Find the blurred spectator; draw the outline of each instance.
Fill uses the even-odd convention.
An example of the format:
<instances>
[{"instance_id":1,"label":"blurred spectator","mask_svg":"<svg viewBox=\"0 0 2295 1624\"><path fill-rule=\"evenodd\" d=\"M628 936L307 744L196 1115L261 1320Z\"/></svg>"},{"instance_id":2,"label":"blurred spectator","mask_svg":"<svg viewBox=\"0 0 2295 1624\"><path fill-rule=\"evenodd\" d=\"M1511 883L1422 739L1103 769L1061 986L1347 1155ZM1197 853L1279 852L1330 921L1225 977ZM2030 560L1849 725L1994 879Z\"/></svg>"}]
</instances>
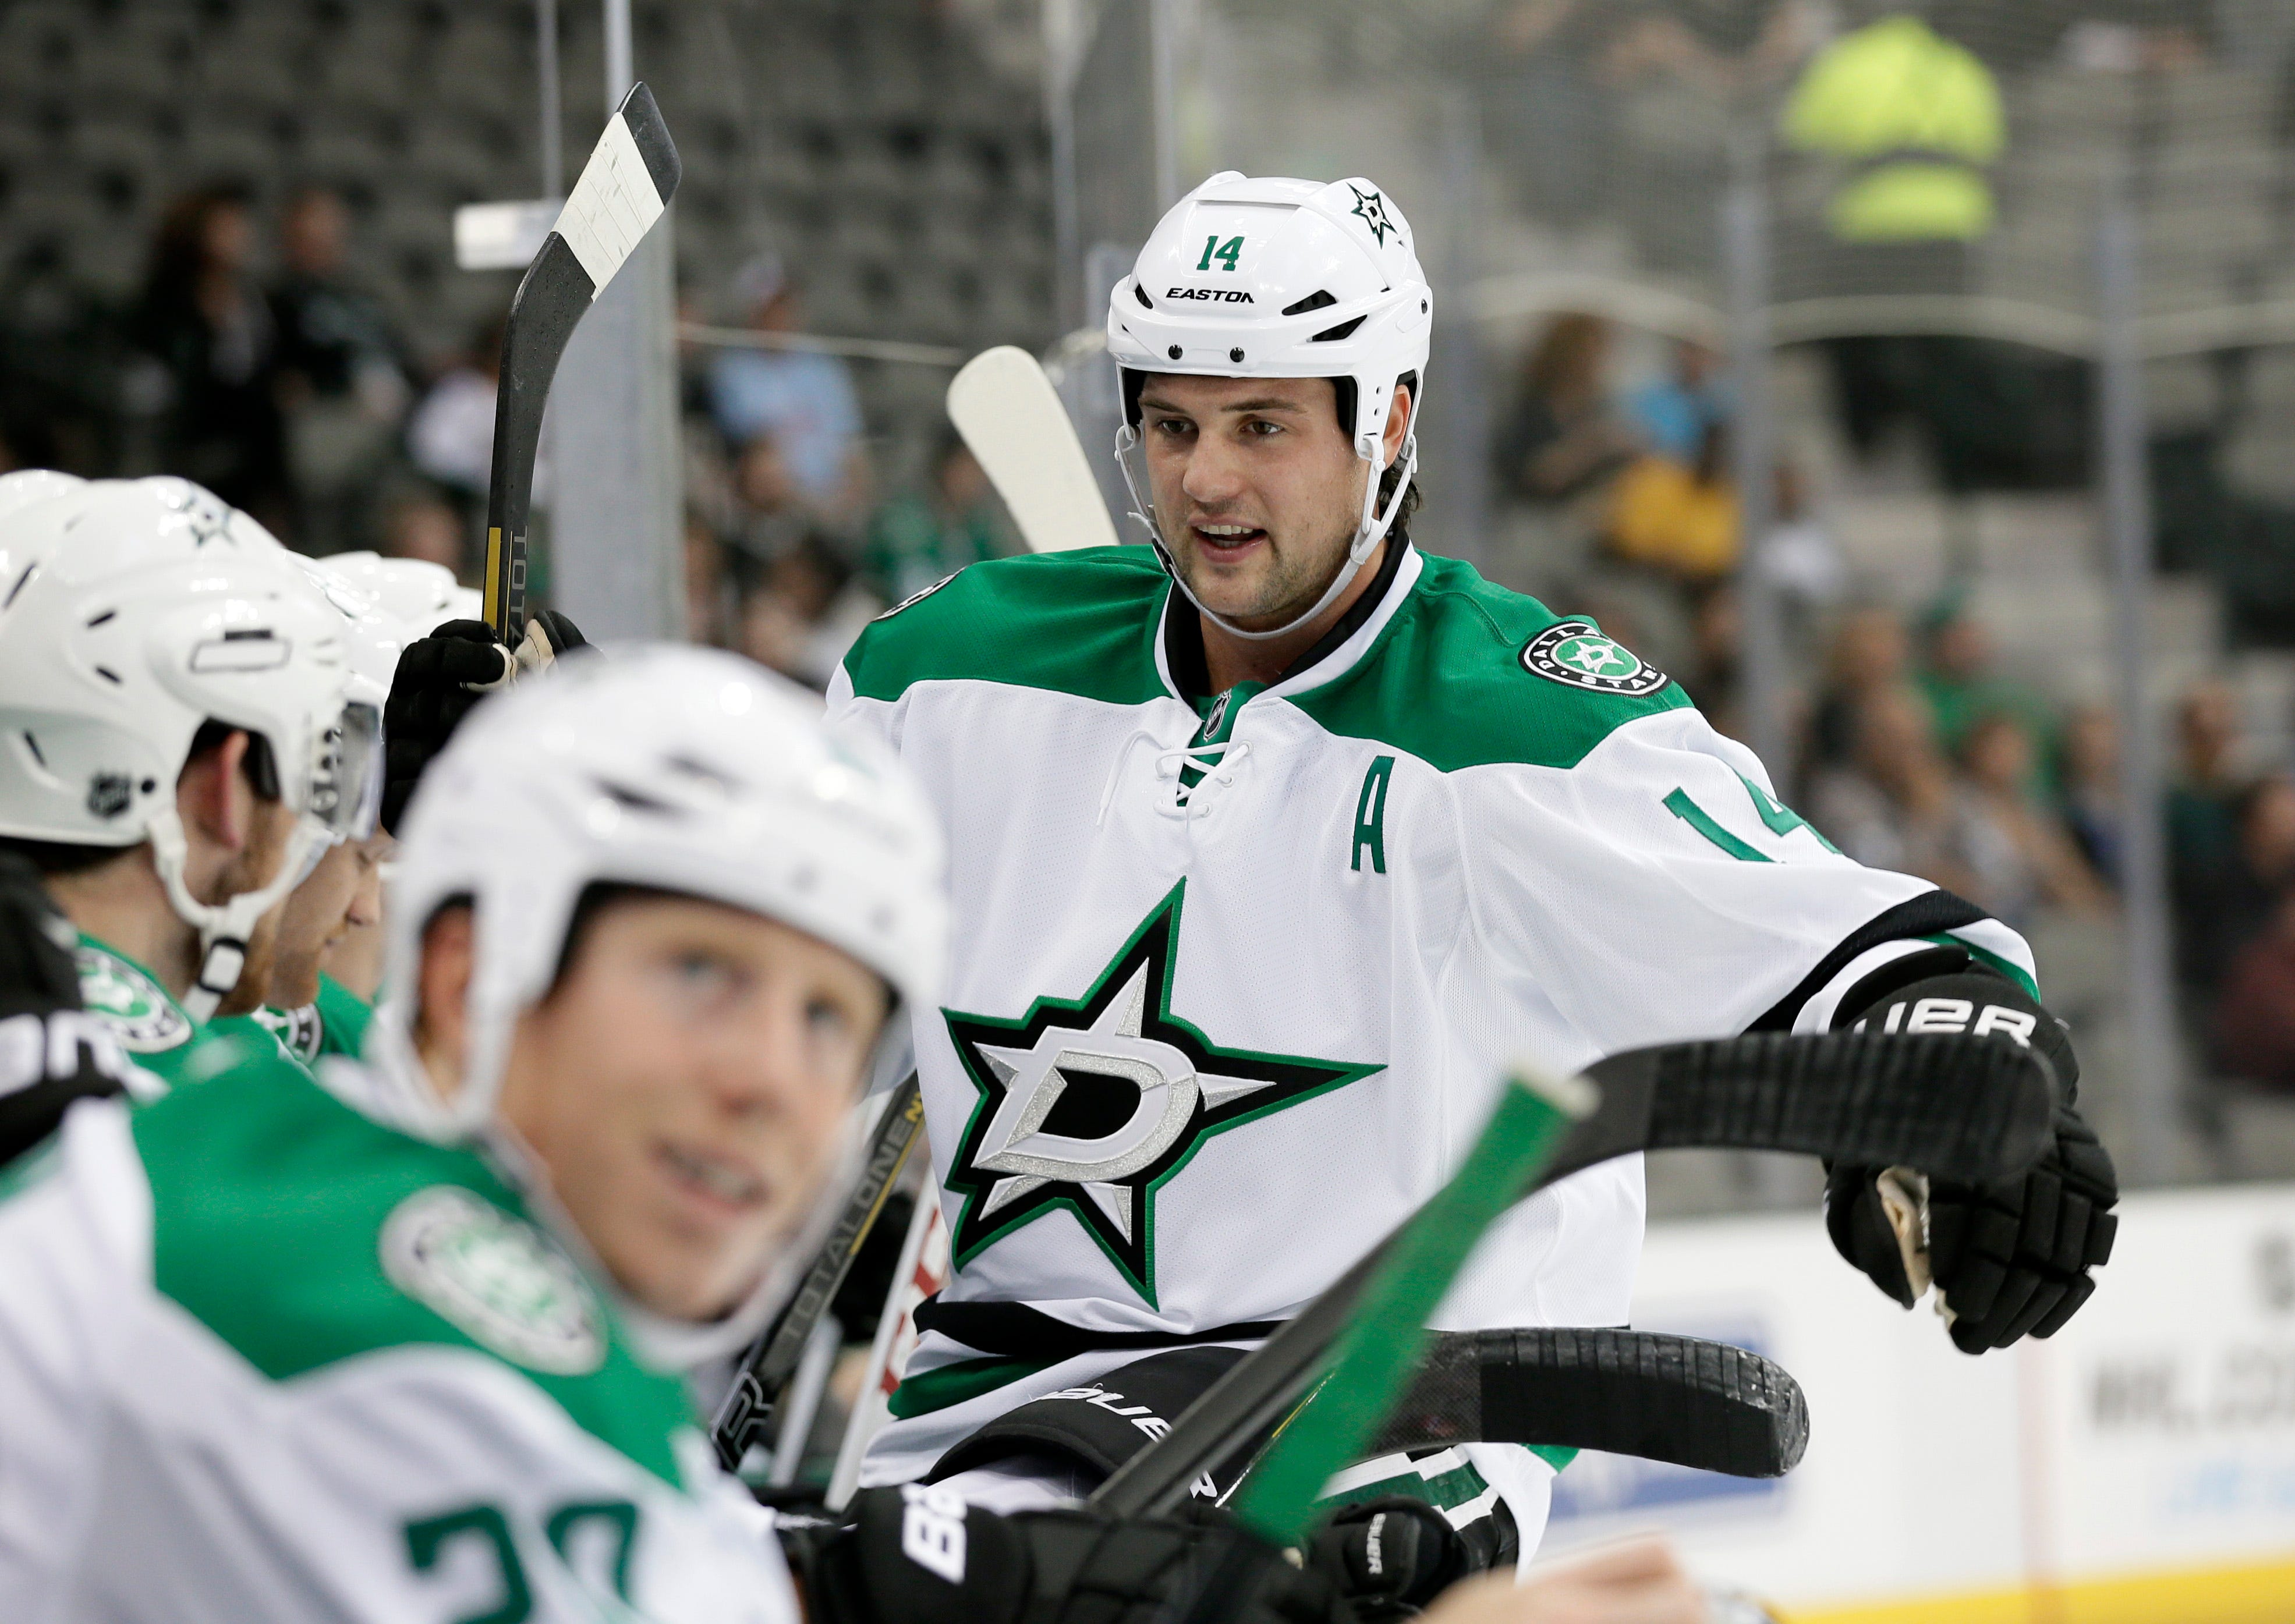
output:
<instances>
[{"instance_id":1,"label":"blurred spectator","mask_svg":"<svg viewBox=\"0 0 2295 1624\"><path fill-rule=\"evenodd\" d=\"M770 559L741 607L740 651L772 669L822 690L866 624L885 606L854 581L830 545L818 535L809 534Z\"/></svg>"},{"instance_id":2,"label":"blurred spectator","mask_svg":"<svg viewBox=\"0 0 2295 1624\"><path fill-rule=\"evenodd\" d=\"M417 559L443 566L462 580L471 572L466 543L467 526L453 505L430 490L419 490L401 495L386 507L380 551L385 557Z\"/></svg>"},{"instance_id":3,"label":"blurred spectator","mask_svg":"<svg viewBox=\"0 0 2295 1624\"><path fill-rule=\"evenodd\" d=\"M1739 543L1739 513L1736 494L1727 473L1727 431L1718 423L1708 423L1698 442L1695 462L1686 465L1665 454L1651 453L1636 458L1614 481L1605 537L1614 558L1692 584L1707 583L1728 572L1736 564Z\"/></svg>"},{"instance_id":4,"label":"blurred spectator","mask_svg":"<svg viewBox=\"0 0 2295 1624\"><path fill-rule=\"evenodd\" d=\"M157 450L163 469L194 479L284 535L291 535L291 497L276 386L277 344L270 309L251 273L254 233L249 192L235 184L217 184L184 195L168 207L157 230L142 298L131 322L133 342L159 363L167 380L167 399L160 412Z\"/></svg>"},{"instance_id":5,"label":"blurred spectator","mask_svg":"<svg viewBox=\"0 0 2295 1624\"><path fill-rule=\"evenodd\" d=\"M1743 627L1740 600L1736 584L1725 581L1713 583L1696 597L1691 611L1691 664L1679 680L1694 704L1717 730L1730 738L1743 738L1742 720L1738 711Z\"/></svg>"},{"instance_id":6,"label":"blurred spectator","mask_svg":"<svg viewBox=\"0 0 2295 1624\"><path fill-rule=\"evenodd\" d=\"M1848 712L1851 755L1823 767L1813 776L1808 798L1810 819L1844 853L1869 866L1917 875L1972 899L1982 887L1975 869L1960 855L1958 797L1948 765L1936 746L1928 713L1916 693L1900 684L1865 691Z\"/></svg>"},{"instance_id":7,"label":"blurred spectator","mask_svg":"<svg viewBox=\"0 0 2295 1624\"><path fill-rule=\"evenodd\" d=\"M727 564L724 545L705 515L690 506L686 510L683 531L683 562L687 604L687 638L692 642L718 647L732 646L738 605L737 587Z\"/></svg>"},{"instance_id":8,"label":"blurred spectator","mask_svg":"<svg viewBox=\"0 0 2295 1624\"><path fill-rule=\"evenodd\" d=\"M1528 501L1554 502L1579 494L1626 465L1640 448L1629 428L1618 418L1609 400L1607 375L1613 338L1608 322L1597 315L1572 312L1556 316L1528 358L1514 406L1496 441L1501 488Z\"/></svg>"},{"instance_id":9,"label":"blurred spectator","mask_svg":"<svg viewBox=\"0 0 2295 1624\"><path fill-rule=\"evenodd\" d=\"M464 535L475 538L481 527L490 477L496 396L504 320L497 315L482 324L472 336L468 352L437 378L410 416L405 435L407 452L415 467L453 499L461 510ZM534 475L534 494L536 503L546 505L547 437Z\"/></svg>"},{"instance_id":10,"label":"blurred spectator","mask_svg":"<svg viewBox=\"0 0 2295 1624\"><path fill-rule=\"evenodd\" d=\"M2043 904L2095 916L2107 908L2107 894L2070 839L2032 796L2034 743L2021 719L2008 712L1994 712L1979 718L1967 732L1961 752L1964 775L1956 834L1959 854L1970 869L1979 889L1966 895L2003 921L2021 928Z\"/></svg>"},{"instance_id":11,"label":"blurred spectator","mask_svg":"<svg viewBox=\"0 0 2295 1624\"><path fill-rule=\"evenodd\" d=\"M729 444L741 447L770 432L805 504L831 520L849 522L859 516L866 501L867 476L860 443L862 416L848 370L842 359L813 353L725 347L710 363L708 383L713 415ZM762 333L788 333L798 329L797 293L778 256L768 254L753 258L736 277L734 292L747 326Z\"/></svg>"},{"instance_id":12,"label":"blurred spectator","mask_svg":"<svg viewBox=\"0 0 2295 1624\"><path fill-rule=\"evenodd\" d=\"M281 227L280 246L283 273L270 295L290 469L301 502L306 551L333 551L364 540L354 533L360 498L388 457L392 438L412 398L404 349L380 303L355 285L347 273L348 214L331 189L306 186L290 200Z\"/></svg>"},{"instance_id":13,"label":"blurred spectator","mask_svg":"<svg viewBox=\"0 0 2295 1624\"><path fill-rule=\"evenodd\" d=\"M1925 660L1915 680L1933 714L1940 745L1949 755L1961 755L1978 720L2001 713L2017 717L2035 742L2044 747L2053 744L2054 712L2043 696L1997 672L1990 631L1963 600L1949 597L1932 608L1924 630Z\"/></svg>"},{"instance_id":14,"label":"blurred spectator","mask_svg":"<svg viewBox=\"0 0 2295 1624\"><path fill-rule=\"evenodd\" d=\"M1811 720L1809 771L1846 764L1855 754L1859 712L1870 698L1899 688L1907 680L1909 649L1903 622L1895 608L1868 604L1850 609L1837 626L1829 652L1825 679Z\"/></svg>"},{"instance_id":15,"label":"blurred spectator","mask_svg":"<svg viewBox=\"0 0 2295 1624\"><path fill-rule=\"evenodd\" d=\"M2117 885L2120 880L2123 841L2117 721L2110 710L2101 706L2086 706L2073 712L2062 731L2058 777L2065 829L2087 862L2105 882Z\"/></svg>"},{"instance_id":16,"label":"blurred spectator","mask_svg":"<svg viewBox=\"0 0 2295 1624\"><path fill-rule=\"evenodd\" d=\"M896 497L881 506L870 525L868 575L888 602L898 602L969 564L1010 552L992 486L961 438L950 432L940 445L927 493Z\"/></svg>"},{"instance_id":17,"label":"blurred spectator","mask_svg":"<svg viewBox=\"0 0 2295 1624\"><path fill-rule=\"evenodd\" d=\"M733 469L732 488L736 535L733 539L752 567L768 566L812 534L813 516L775 436L768 432L759 434L742 447Z\"/></svg>"},{"instance_id":18,"label":"blurred spectator","mask_svg":"<svg viewBox=\"0 0 2295 1624\"><path fill-rule=\"evenodd\" d=\"M2289 890L2295 887L2295 779L2275 773L2255 781L2240 797L2235 809L2234 851L2200 910L2185 920L2178 960L2187 968L2187 981L2207 1006L2242 950L2261 934Z\"/></svg>"},{"instance_id":19,"label":"blurred spectator","mask_svg":"<svg viewBox=\"0 0 2295 1624\"><path fill-rule=\"evenodd\" d=\"M1766 575L1789 599L1808 608L1828 607L1839 601L1847 585L1847 568L1832 533L1812 510L1806 478L1796 461L1780 458L1774 477L1774 526L1760 552L1760 565Z\"/></svg>"},{"instance_id":20,"label":"blurred spectator","mask_svg":"<svg viewBox=\"0 0 2295 1624\"><path fill-rule=\"evenodd\" d=\"M1727 420L1727 394L1720 378L1721 357L1710 347L1689 339L1674 344L1672 371L1629 391L1624 401L1626 414L1649 449L1684 465L1695 463L1708 430Z\"/></svg>"},{"instance_id":21,"label":"blurred spectator","mask_svg":"<svg viewBox=\"0 0 2295 1624\"><path fill-rule=\"evenodd\" d=\"M2178 977L2186 989L2201 994L2203 1008L2224 968L2226 951L2215 916L2225 897L2240 890L2240 804L2247 788L2235 765L2240 722L2236 698L2226 683L2204 680L2186 693L2177 711L2177 771L2166 795L2165 819L2171 902L2175 917Z\"/></svg>"},{"instance_id":22,"label":"blurred spectator","mask_svg":"<svg viewBox=\"0 0 2295 1624\"><path fill-rule=\"evenodd\" d=\"M2281 894L2262 932L2231 959L2215 1012L2215 1062L2220 1073L2280 1091L2295 1091L2295 889Z\"/></svg>"}]
</instances>

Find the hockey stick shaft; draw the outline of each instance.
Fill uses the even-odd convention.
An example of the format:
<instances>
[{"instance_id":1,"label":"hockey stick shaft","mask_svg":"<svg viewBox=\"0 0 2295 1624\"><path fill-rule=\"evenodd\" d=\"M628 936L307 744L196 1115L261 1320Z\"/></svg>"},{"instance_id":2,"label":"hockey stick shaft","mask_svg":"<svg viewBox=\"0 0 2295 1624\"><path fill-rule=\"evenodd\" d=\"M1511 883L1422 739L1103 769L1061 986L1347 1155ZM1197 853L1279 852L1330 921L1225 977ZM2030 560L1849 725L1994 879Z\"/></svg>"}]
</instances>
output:
<instances>
[{"instance_id":1,"label":"hockey stick shaft","mask_svg":"<svg viewBox=\"0 0 2295 1624\"><path fill-rule=\"evenodd\" d=\"M1300 1538L1324 1482L1367 1446L1381 1419L1412 1375L1426 1335L1424 1326L1482 1233L1548 1162L1572 1123L1592 1114L1597 1097L1583 1081L1517 1077L1503 1094L1462 1168L1385 1246L1366 1289L1361 1310L1341 1334L1317 1397L1277 1437L1260 1469L1247 1480L1234 1509L1246 1526L1278 1545Z\"/></svg>"},{"instance_id":2,"label":"hockey stick shaft","mask_svg":"<svg viewBox=\"0 0 2295 1624\"><path fill-rule=\"evenodd\" d=\"M2000 1039L1847 1032L1806 1037L1769 1034L1631 1050L1599 1062L1585 1074L1601 1089L1601 1102L1522 1195L1604 1160L1638 1150L1711 1146L1796 1152L1867 1165L1904 1165L1973 1181L2005 1177L2031 1163L2046 1146L2056 1088L2045 1059ZM1307 1391L1331 1345L1352 1318L1391 1236L1216 1383L1160 1440L1111 1476L1092 1497L1094 1505L1123 1516L1166 1513L1185 1499L1193 1482L1248 1438L1277 1423Z\"/></svg>"},{"instance_id":3,"label":"hockey stick shaft","mask_svg":"<svg viewBox=\"0 0 2295 1624\"><path fill-rule=\"evenodd\" d=\"M862 1169L836 1225L815 1254L787 1309L744 1355L740 1371L712 1421L712 1440L723 1465L733 1471L764 1428L779 1392L795 1371L815 1326L828 1310L855 1258L873 1230L903 1166L919 1141L923 1115L919 1080L913 1072L890 1096L870 1134Z\"/></svg>"},{"instance_id":4,"label":"hockey stick shaft","mask_svg":"<svg viewBox=\"0 0 2295 1624\"><path fill-rule=\"evenodd\" d=\"M574 328L672 200L680 180L681 162L651 93L642 82L634 85L612 116L559 217L515 292L502 334L487 504L487 543L484 595L484 617L505 642L514 646L523 634L528 583L527 547L535 469L547 393Z\"/></svg>"}]
</instances>

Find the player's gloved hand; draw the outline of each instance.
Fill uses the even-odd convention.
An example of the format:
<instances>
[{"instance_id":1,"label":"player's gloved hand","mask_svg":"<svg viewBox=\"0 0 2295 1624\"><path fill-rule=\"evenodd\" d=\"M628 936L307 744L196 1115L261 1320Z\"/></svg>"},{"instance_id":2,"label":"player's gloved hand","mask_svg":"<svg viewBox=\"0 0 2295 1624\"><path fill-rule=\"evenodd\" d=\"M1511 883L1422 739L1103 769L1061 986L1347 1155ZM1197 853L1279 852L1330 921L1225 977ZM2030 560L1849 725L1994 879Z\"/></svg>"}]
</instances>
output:
<instances>
[{"instance_id":1,"label":"player's gloved hand","mask_svg":"<svg viewBox=\"0 0 2295 1624\"><path fill-rule=\"evenodd\" d=\"M0 1164L46 1138L73 1100L118 1095L137 1073L102 1021L83 1013L74 956L77 933L51 902L36 868L20 857L0 853Z\"/></svg>"},{"instance_id":2,"label":"player's gloved hand","mask_svg":"<svg viewBox=\"0 0 2295 1624\"><path fill-rule=\"evenodd\" d=\"M815 1624L1167 1624L1192 1604L1201 1624L1360 1624L1326 1574L1295 1567L1226 1518L1115 1520L1083 1508L999 1516L968 1506L945 1486L911 1485L862 1491L849 1508L853 1524L820 1541L786 1539ZM1223 1581L1206 1592L1204 1581L1216 1572Z\"/></svg>"},{"instance_id":3,"label":"player's gloved hand","mask_svg":"<svg viewBox=\"0 0 2295 1624\"><path fill-rule=\"evenodd\" d=\"M1866 1030L1986 1031L2006 1041L2027 1041L2048 1059L2060 1084L2054 1142L2038 1162L2018 1176L1985 1185L1925 1178L1914 1169L1835 1166L1829 1170L1825 1196L1826 1226L1838 1252L1903 1306L1911 1307L1932 1282L1939 1289L1954 1344L1970 1354L2008 1345L2027 1334L2048 1337L2094 1293L2093 1269L2108 1261L2116 1229L2117 1180L2111 1159L2075 1107L2079 1064L2060 1024L2013 983L1989 975L1965 973L1926 978L1890 994L1862 1013Z\"/></svg>"},{"instance_id":4,"label":"player's gloved hand","mask_svg":"<svg viewBox=\"0 0 2295 1624\"><path fill-rule=\"evenodd\" d=\"M472 708L488 693L510 682L522 673L544 669L569 649L585 646L587 641L567 616L545 609L530 616L517 649L507 648L486 623L476 620L450 620L403 649L385 707L386 775L380 817L384 828L396 830L422 773Z\"/></svg>"},{"instance_id":5,"label":"player's gloved hand","mask_svg":"<svg viewBox=\"0 0 2295 1624\"><path fill-rule=\"evenodd\" d=\"M1468 1571L1470 1564L1464 1541L1442 1512L1426 1501L1401 1497L1387 1497L1345 1507L1315 1534L1309 1546L1308 1565L1327 1576L1366 1624L1410 1618Z\"/></svg>"}]
</instances>

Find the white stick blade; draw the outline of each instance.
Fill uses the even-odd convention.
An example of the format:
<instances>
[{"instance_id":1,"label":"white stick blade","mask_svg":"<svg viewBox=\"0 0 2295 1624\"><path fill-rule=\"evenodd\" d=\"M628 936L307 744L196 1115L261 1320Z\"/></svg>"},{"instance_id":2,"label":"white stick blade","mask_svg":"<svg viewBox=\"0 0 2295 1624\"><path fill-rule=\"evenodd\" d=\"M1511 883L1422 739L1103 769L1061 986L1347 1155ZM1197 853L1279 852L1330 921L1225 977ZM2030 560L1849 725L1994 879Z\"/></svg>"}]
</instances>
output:
<instances>
[{"instance_id":1,"label":"white stick blade","mask_svg":"<svg viewBox=\"0 0 2295 1624\"><path fill-rule=\"evenodd\" d=\"M1011 512L1030 551L1038 552L1117 544L1117 534L1064 406L1036 359L1024 349L1008 346L983 351L957 373L947 390L947 413Z\"/></svg>"},{"instance_id":2,"label":"white stick blade","mask_svg":"<svg viewBox=\"0 0 2295 1624\"><path fill-rule=\"evenodd\" d=\"M593 296L609 282L642 238L666 209L667 199L657 185L629 120L626 105L609 119L558 217L553 228L568 243L592 283Z\"/></svg>"}]
</instances>

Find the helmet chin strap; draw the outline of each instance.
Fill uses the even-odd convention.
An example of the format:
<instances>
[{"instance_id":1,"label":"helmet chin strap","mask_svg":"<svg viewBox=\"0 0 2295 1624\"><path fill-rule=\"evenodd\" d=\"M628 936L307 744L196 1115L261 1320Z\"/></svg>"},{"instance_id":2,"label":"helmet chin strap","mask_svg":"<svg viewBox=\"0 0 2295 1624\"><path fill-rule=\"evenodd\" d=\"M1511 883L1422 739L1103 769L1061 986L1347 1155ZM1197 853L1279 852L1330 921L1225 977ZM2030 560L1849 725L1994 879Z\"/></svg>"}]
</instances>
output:
<instances>
[{"instance_id":1,"label":"helmet chin strap","mask_svg":"<svg viewBox=\"0 0 2295 1624\"><path fill-rule=\"evenodd\" d=\"M1416 431L1407 435L1398 462L1402 473L1384 511L1376 510L1378 486L1384 469L1372 455L1362 459L1370 465L1357 531L1348 548L1346 559L1327 589L1311 608L1281 626L1265 631L1246 629L1206 607L1186 583L1161 535L1151 503L1143 501L1128 454L1139 443L1139 432L1127 422L1116 430L1115 455L1134 509L1130 516L1144 524L1159 560L1180 591L1198 612L1229 635L1244 641L1260 642L1282 638L1313 622L1339 598L1389 531L1415 475L1417 461Z\"/></svg>"},{"instance_id":2,"label":"helmet chin strap","mask_svg":"<svg viewBox=\"0 0 2295 1624\"><path fill-rule=\"evenodd\" d=\"M184 878L189 845L176 808L163 804L153 815L147 828L157 871L170 903L179 918L200 932L200 957L193 984L179 1001L195 1024L205 1024L236 985L246 964L249 940L260 918L302 880L314 852L331 843L332 836L314 819L298 814L274 877L262 887L230 896L219 904L202 903L191 895Z\"/></svg>"}]
</instances>

